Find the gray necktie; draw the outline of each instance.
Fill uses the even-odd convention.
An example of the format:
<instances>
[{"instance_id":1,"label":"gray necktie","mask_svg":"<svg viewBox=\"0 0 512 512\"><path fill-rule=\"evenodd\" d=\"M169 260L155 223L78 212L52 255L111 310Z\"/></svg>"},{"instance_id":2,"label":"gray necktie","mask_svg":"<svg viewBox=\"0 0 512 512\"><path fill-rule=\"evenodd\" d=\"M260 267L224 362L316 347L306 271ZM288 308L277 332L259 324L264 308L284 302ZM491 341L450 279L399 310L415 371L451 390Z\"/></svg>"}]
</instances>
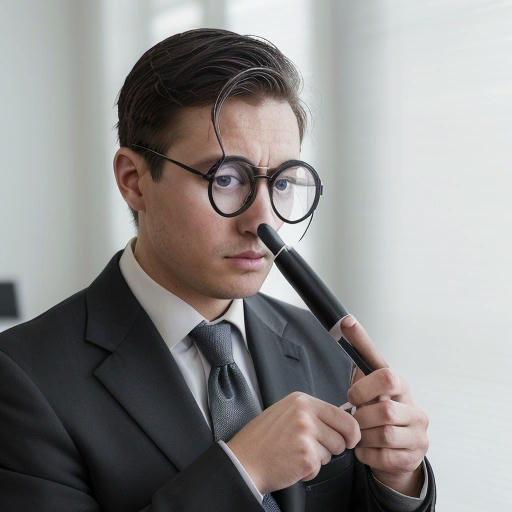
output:
<instances>
[{"instance_id":1,"label":"gray necktie","mask_svg":"<svg viewBox=\"0 0 512 512\"><path fill-rule=\"evenodd\" d=\"M242 373L234 361L232 350L231 327L229 323L223 322L212 325L202 322L189 333L202 353L211 365L211 369L208 381L208 398L213 431L215 440L228 441L244 426L259 413L259 406ZM263 508L269 512L279 512L280 510L277 504L270 494L266 494L263 499Z\"/></svg>"}]
</instances>

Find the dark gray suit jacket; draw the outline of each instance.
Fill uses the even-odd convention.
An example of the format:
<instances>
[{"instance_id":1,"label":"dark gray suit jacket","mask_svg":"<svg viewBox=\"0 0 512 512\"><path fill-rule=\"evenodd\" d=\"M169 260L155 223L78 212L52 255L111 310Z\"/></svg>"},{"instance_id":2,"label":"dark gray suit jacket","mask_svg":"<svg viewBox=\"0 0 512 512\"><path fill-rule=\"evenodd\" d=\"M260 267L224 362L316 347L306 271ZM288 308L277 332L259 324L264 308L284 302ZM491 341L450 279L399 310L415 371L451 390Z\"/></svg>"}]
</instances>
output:
<instances>
[{"instance_id":1,"label":"dark gray suit jacket","mask_svg":"<svg viewBox=\"0 0 512 512\"><path fill-rule=\"evenodd\" d=\"M216 443L170 352L154 326L129 289L119 271L119 252L90 286L35 319L0 334L0 511L5 512L87 512L262 511L260 506L225 453ZM310 313L259 294L243 301L248 344L253 359L265 408L297 389L337 405L344 403L350 382L351 362L330 338ZM284 512L371 511L383 510L375 500L367 469L356 460L350 449L324 467L313 481L298 484L274 494ZM429 484L429 495L420 510L434 510L435 486ZM430 482L434 477L428 465Z\"/></svg>"}]
</instances>

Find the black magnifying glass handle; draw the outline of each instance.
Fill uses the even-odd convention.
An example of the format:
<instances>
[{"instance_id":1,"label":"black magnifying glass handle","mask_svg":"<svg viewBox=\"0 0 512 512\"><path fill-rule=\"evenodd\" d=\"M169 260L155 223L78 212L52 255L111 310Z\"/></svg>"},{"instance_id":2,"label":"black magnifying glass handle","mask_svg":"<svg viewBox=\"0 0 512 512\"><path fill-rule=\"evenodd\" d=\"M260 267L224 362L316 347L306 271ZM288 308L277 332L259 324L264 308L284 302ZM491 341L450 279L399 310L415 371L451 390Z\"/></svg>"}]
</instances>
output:
<instances>
[{"instance_id":1,"label":"black magnifying glass handle","mask_svg":"<svg viewBox=\"0 0 512 512\"><path fill-rule=\"evenodd\" d=\"M313 314L358 367L366 375L374 371L349 341L341 334L340 323L343 318L349 314L341 303L309 265L293 248L287 247L274 229L266 224L260 224L258 228L258 236L274 255L274 262L283 275L303 300Z\"/></svg>"}]
</instances>

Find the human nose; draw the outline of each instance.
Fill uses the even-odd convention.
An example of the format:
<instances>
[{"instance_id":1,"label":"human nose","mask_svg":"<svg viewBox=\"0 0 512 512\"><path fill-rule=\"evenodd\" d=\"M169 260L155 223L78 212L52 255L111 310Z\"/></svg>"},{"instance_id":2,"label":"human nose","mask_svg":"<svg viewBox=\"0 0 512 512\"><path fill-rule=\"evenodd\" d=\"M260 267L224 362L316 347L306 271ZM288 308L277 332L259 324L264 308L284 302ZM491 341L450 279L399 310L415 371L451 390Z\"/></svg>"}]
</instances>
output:
<instances>
[{"instance_id":1,"label":"human nose","mask_svg":"<svg viewBox=\"0 0 512 512\"><path fill-rule=\"evenodd\" d=\"M283 222L278 218L273 209L270 198L267 179L257 179L255 186L255 196L253 201L249 208L243 212L237 217L240 232L250 232L256 235L258 226L262 223L266 223L272 226L276 230L280 228Z\"/></svg>"}]
</instances>

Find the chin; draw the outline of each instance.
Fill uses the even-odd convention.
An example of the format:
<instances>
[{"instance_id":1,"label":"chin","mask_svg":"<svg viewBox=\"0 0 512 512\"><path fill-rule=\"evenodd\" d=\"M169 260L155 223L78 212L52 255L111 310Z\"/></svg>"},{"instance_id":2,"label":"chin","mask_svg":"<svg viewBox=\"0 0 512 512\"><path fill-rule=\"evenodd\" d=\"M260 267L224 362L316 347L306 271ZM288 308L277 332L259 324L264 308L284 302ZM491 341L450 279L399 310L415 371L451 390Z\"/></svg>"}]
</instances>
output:
<instances>
[{"instance_id":1,"label":"chin","mask_svg":"<svg viewBox=\"0 0 512 512\"><path fill-rule=\"evenodd\" d=\"M253 276L252 279L237 278L231 283L222 283L217 289L217 297L224 299L245 298L256 294L261 288L265 279L266 275L264 276Z\"/></svg>"}]
</instances>

